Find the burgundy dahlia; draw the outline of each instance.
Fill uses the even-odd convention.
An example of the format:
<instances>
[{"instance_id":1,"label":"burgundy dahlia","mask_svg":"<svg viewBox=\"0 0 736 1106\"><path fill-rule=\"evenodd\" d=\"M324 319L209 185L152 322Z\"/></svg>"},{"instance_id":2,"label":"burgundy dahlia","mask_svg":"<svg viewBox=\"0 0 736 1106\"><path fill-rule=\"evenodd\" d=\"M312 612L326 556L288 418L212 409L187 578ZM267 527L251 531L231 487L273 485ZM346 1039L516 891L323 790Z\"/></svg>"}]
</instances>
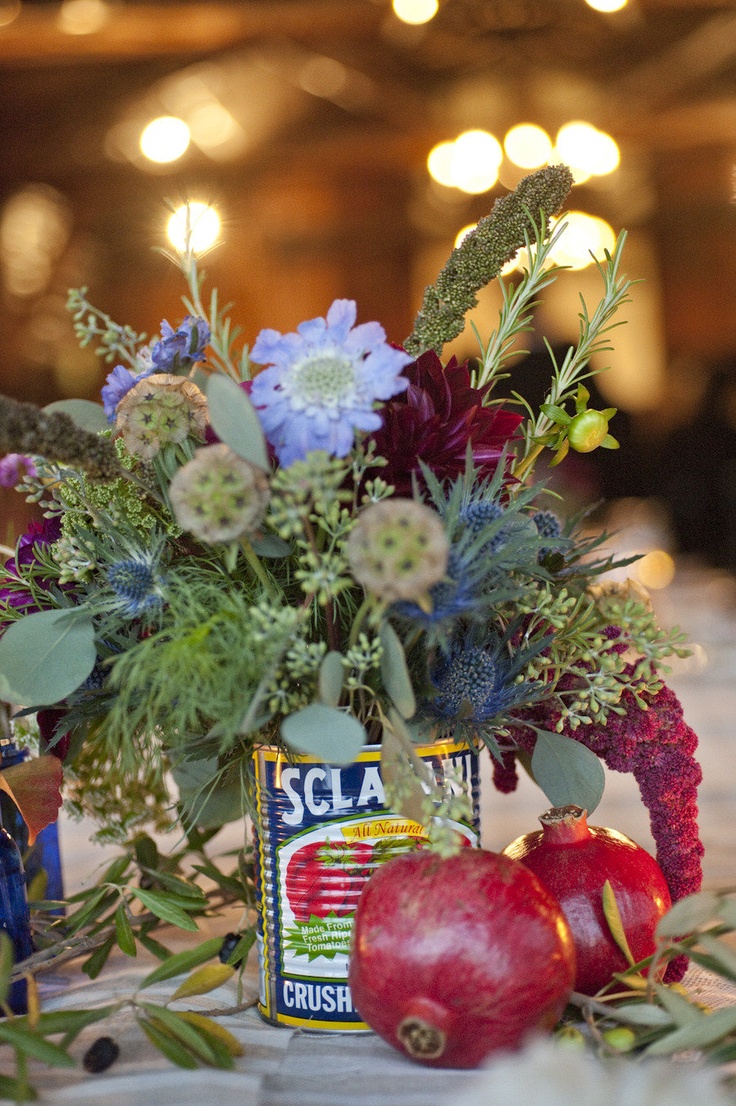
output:
<instances>
[{"instance_id":1,"label":"burgundy dahlia","mask_svg":"<svg viewBox=\"0 0 736 1106\"><path fill-rule=\"evenodd\" d=\"M388 460L388 466L380 470L381 477L394 486L397 496L411 495L413 472L421 477L420 460L430 467L440 481L457 477L465 468L467 444L471 442L474 461L480 476L492 475L507 443L512 439L523 417L496 406L484 406L487 389L472 388L469 366L452 358L444 368L435 351L427 351L402 371L411 383L406 390L386 403L381 410L383 425L373 437L377 454Z\"/></svg>"}]
</instances>

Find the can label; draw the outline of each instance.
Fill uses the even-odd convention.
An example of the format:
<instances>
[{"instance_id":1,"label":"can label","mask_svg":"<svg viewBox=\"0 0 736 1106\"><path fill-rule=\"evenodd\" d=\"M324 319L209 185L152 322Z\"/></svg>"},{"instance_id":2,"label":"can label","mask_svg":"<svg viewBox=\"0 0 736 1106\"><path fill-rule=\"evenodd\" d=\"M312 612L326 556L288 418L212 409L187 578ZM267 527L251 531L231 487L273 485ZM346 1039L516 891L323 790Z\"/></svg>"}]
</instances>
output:
<instances>
[{"instance_id":1,"label":"can label","mask_svg":"<svg viewBox=\"0 0 736 1106\"><path fill-rule=\"evenodd\" d=\"M291 761L277 749L263 748L255 754L258 824L255 828L256 886L258 898L259 1010L267 1020L281 1024L324 1030L367 1030L353 1006L347 976L353 916L360 894L375 867L403 852L427 844L422 825L387 810L380 772L380 746L366 746L354 764L342 767L323 764L315 758L301 757ZM478 845L479 805L478 756L464 743L444 742L417 748L418 755L431 765L440 787L464 789L471 797L474 816L470 823L453 823L466 845Z\"/></svg>"}]
</instances>

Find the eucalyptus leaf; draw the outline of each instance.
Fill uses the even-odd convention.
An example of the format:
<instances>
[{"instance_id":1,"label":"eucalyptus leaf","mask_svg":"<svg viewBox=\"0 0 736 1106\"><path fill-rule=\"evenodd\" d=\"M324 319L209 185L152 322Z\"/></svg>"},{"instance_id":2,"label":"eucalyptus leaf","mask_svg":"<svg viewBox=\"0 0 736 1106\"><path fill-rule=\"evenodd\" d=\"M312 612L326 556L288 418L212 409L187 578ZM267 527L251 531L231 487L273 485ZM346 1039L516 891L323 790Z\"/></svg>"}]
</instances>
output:
<instances>
[{"instance_id":1,"label":"eucalyptus leaf","mask_svg":"<svg viewBox=\"0 0 736 1106\"><path fill-rule=\"evenodd\" d=\"M553 806L577 805L591 814L599 804L605 785L605 773L599 758L582 743L568 737L548 731L538 731L530 768L534 778Z\"/></svg>"},{"instance_id":2,"label":"eucalyptus leaf","mask_svg":"<svg viewBox=\"0 0 736 1106\"><path fill-rule=\"evenodd\" d=\"M379 635L383 651L381 659L381 675L384 687L396 708L405 719L410 719L416 713L416 700L408 669L403 646L393 626L385 620L381 626Z\"/></svg>"},{"instance_id":3,"label":"eucalyptus leaf","mask_svg":"<svg viewBox=\"0 0 736 1106\"><path fill-rule=\"evenodd\" d=\"M657 938L678 937L690 933L707 923L712 922L718 913L721 903L718 895L712 892L706 891L686 896L675 903L660 920L656 929Z\"/></svg>"},{"instance_id":4,"label":"eucalyptus leaf","mask_svg":"<svg viewBox=\"0 0 736 1106\"><path fill-rule=\"evenodd\" d=\"M406 746L406 741L394 727L386 725L383 729L381 747L381 777L385 787L392 796L394 810L399 814L420 824L425 822L427 815L427 792L412 768L410 752Z\"/></svg>"},{"instance_id":5,"label":"eucalyptus leaf","mask_svg":"<svg viewBox=\"0 0 736 1106\"><path fill-rule=\"evenodd\" d=\"M366 741L366 733L361 723L352 715L321 703L314 703L284 719L281 725L281 732L285 742L298 752L319 757L325 764L346 765L354 761Z\"/></svg>"},{"instance_id":6,"label":"eucalyptus leaf","mask_svg":"<svg viewBox=\"0 0 736 1106\"><path fill-rule=\"evenodd\" d=\"M292 551L292 547L286 541L273 534L267 533L250 539L251 546L258 557L269 558L274 559L289 556Z\"/></svg>"},{"instance_id":7,"label":"eucalyptus leaf","mask_svg":"<svg viewBox=\"0 0 736 1106\"><path fill-rule=\"evenodd\" d=\"M257 412L244 390L235 381L221 373L215 373L210 376L206 389L211 425L219 438L241 457L267 472L271 469L266 441Z\"/></svg>"},{"instance_id":8,"label":"eucalyptus leaf","mask_svg":"<svg viewBox=\"0 0 736 1106\"><path fill-rule=\"evenodd\" d=\"M0 641L0 698L15 703L43 706L56 704L76 690L92 672L97 657L94 640L94 626L90 616L77 610L44 610L26 616L8 626Z\"/></svg>"},{"instance_id":9,"label":"eucalyptus leaf","mask_svg":"<svg viewBox=\"0 0 736 1106\"><path fill-rule=\"evenodd\" d=\"M326 653L320 665L318 683L320 699L322 703L334 708L338 705L342 692L345 673L342 654L337 651L333 650Z\"/></svg>"},{"instance_id":10,"label":"eucalyptus leaf","mask_svg":"<svg viewBox=\"0 0 736 1106\"><path fill-rule=\"evenodd\" d=\"M45 406L44 411L51 413L60 413L67 414L79 428L88 432L97 433L109 429L110 425L102 405L88 400L80 399L67 399L54 402Z\"/></svg>"}]
</instances>

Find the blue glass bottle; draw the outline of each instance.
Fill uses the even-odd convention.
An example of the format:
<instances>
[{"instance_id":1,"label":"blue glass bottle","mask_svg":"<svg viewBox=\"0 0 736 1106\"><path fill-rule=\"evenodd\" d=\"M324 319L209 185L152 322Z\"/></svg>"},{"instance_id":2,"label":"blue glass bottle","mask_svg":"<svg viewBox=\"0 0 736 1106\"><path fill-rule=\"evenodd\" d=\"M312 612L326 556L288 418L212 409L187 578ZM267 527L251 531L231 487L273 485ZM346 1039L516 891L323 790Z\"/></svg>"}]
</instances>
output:
<instances>
[{"instance_id":1,"label":"blue glass bottle","mask_svg":"<svg viewBox=\"0 0 736 1106\"><path fill-rule=\"evenodd\" d=\"M64 898L61 858L57 823L50 824L39 833L33 846L28 847L28 829L12 799L4 792L0 792L0 820L18 846L23 860L27 887L42 870L47 874L45 896L48 900L60 900ZM10 738L0 738L0 770L22 762L30 755L28 750L20 748Z\"/></svg>"},{"instance_id":2,"label":"blue glass bottle","mask_svg":"<svg viewBox=\"0 0 736 1106\"><path fill-rule=\"evenodd\" d=\"M16 963L31 955L34 951L32 941L24 872L19 849L9 832L0 825L0 931L5 931L12 941L14 948L14 959ZM11 983L7 1002L14 1013L21 1014L27 1011L27 986L24 978Z\"/></svg>"}]
</instances>

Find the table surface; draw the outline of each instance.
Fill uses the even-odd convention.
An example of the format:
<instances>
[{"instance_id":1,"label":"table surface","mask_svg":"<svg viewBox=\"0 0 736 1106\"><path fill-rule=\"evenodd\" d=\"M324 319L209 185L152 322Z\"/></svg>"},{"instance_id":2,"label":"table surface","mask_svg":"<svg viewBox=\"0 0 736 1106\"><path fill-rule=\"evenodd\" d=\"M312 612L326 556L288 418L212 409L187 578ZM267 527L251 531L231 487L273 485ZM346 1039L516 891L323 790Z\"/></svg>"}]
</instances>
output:
<instances>
[{"instance_id":1,"label":"table surface","mask_svg":"<svg viewBox=\"0 0 736 1106\"><path fill-rule=\"evenodd\" d=\"M207 1094L223 1106L449 1106L476 1077L471 1073L423 1068L405 1059L373 1034L319 1034L266 1025L253 1007L222 1019L245 1049L233 1072L204 1069L186 1072L172 1066L148 1043L125 1008L102 1032L111 1033L121 1045L120 1057L106 1073L90 1077L80 1069L49 1069L33 1063L31 1077L44 1103L93 1102L100 1106L141 1106L152 1101L159 1106L201 1106ZM704 781L700 792L701 830L705 846L705 887L735 886L733 859L736 847L733 773L723 767L732 765L733 721L736 711L736 582L720 573L699 571L681 572L672 586L655 599L663 622L679 622L695 645L694 656L677 664L668 681L682 701L687 720L699 735ZM134 992L138 981L153 965L143 958L132 960L120 953L97 981L91 982L73 965L64 967L57 975L42 977L42 1003L45 1010L101 1005ZM547 804L540 792L526 781L513 796L497 796L487 779L482 790L482 842L486 848L500 849L513 838L536 827L536 819ZM651 848L647 816L631 778L608 773L605 797L595 814L594 823L614 826ZM81 887L108 854L89 842L90 827L63 821L60 829L68 894ZM235 984L230 983L210 994L186 1001L186 1008L206 1011L236 1004ZM79 1058L101 1029L91 1026L71 1048ZM246 995L257 995L255 968L250 966L244 980ZM168 982L149 990L152 1001L170 994L176 982ZM223 849L242 831L231 829L222 836ZM690 976L693 986L707 989L708 981ZM224 930L208 929L201 927L201 939ZM729 992L722 1001L735 1001Z\"/></svg>"}]
</instances>

